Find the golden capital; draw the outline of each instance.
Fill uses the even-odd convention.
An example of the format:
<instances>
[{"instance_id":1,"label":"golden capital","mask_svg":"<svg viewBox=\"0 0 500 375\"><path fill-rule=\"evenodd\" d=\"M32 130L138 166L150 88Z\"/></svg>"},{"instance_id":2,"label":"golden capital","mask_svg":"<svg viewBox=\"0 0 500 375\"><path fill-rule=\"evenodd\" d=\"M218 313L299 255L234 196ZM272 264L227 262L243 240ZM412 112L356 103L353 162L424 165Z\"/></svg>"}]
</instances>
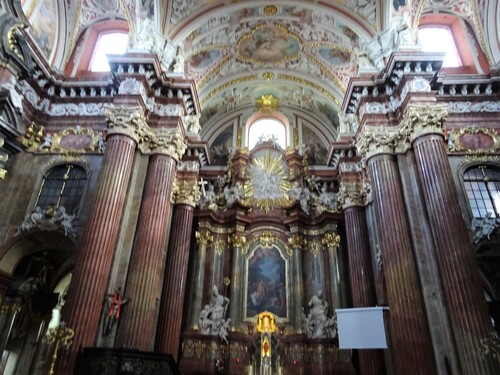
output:
<instances>
[{"instance_id":1,"label":"golden capital","mask_svg":"<svg viewBox=\"0 0 500 375\"><path fill-rule=\"evenodd\" d=\"M339 246L340 242L340 236L334 232L332 233L326 233L323 238L322 241L323 246L327 247L328 248L336 248Z\"/></svg>"},{"instance_id":2,"label":"golden capital","mask_svg":"<svg viewBox=\"0 0 500 375\"><path fill-rule=\"evenodd\" d=\"M360 134L356 143L356 147L360 155L367 159L380 154L394 154L396 142L398 135L398 130L393 127L384 127L366 126Z\"/></svg>"},{"instance_id":3,"label":"golden capital","mask_svg":"<svg viewBox=\"0 0 500 375\"><path fill-rule=\"evenodd\" d=\"M201 229L200 231L196 231L195 234L196 239L198 244L205 245L206 245L209 243L213 242L213 236L208 229Z\"/></svg>"},{"instance_id":4,"label":"golden capital","mask_svg":"<svg viewBox=\"0 0 500 375\"><path fill-rule=\"evenodd\" d=\"M183 136L177 129L156 129L151 132L150 139L148 139L141 148L142 153L163 154L167 155L179 162L187 148L187 146Z\"/></svg>"},{"instance_id":5,"label":"golden capital","mask_svg":"<svg viewBox=\"0 0 500 375\"><path fill-rule=\"evenodd\" d=\"M400 131L402 135L409 133L411 142L422 135L433 134L443 134L444 123L448 114L447 104L439 104L441 105L425 106L409 105L404 115Z\"/></svg>"},{"instance_id":6,"label":"golden capital","mask_svg":"<svg viewBox=\"0 0 500 375\"><path fill-rule=\"evenodd\" d=\"M300 249L304 246L306 242L304 238L298 234L295 234L288 238L288 245L294 249Z\"/></svg>"},{"instance_id":7,"label":"golden capital","mask_svg":"<svg viewBox=\"0 0 500 375\"><path fill-rule=\"evenodd\" d=\"M140 107L128 107L122 106L118 107L110 106L105 107L105 115L108 128L108 135L115 134L119 134L127 136L133 139L138 144L143 138L147 137L149 129L143 109Z\"/></svg>"},{"instance_id":8,"label":"golden capital","mask_svg":"<svg viewBox=\"0 0 500 375\"><path fill-rule=\"evenodd\" d=\"M185 204L189 205L193 207L198 203L201 193L198 185L196 180L176 180L175 184L174 182L173 197L174 203L179 204Z\"/></svg>"},{"instance_id":9,"label":"golden capital","mask_svg":"<svg viewBox=\"0 0 500 375\"><path fill-rule=\"evenodd\" d=\"M234 233L236 234L231 235L230 239L230 243L236 248L242 248L246 243L246 237L243 235L239 233Z\"/></svg>"},{"instance_id":10,"label":"golden capital","mask_svg":"<svg viewBox=\"0 0 500 375\"><path fill-rule=\"evenodd\" d=\"M360 181L350 182L341 182L339 190L337 194L337 198L339 202L343 209L350 207L356 206L361 207L365 206L372 201L371 186L369 182L365 180Z\"/></svg>"}]
</instances>

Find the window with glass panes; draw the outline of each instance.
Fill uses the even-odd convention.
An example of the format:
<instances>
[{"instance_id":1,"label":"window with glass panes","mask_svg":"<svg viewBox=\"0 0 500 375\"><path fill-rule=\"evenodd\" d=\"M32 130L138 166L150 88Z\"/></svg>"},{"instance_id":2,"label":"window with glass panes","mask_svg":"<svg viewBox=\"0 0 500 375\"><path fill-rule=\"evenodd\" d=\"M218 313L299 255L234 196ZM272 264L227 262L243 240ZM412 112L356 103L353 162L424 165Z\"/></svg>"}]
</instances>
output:
<instances>
[{"instance_id":1,"label":"window with glass panes","mask_svg":"<svg viewBox=\"0 0 500 375\"><path fill-rule=\"evenodd\" d=\"M478 218L488 217L490 213L492 217L500 217L500 170L487 165L480 165L467 170L464 174L463 179L465 189L472 213L473 217Z\"/></svg>"},{"instance_id":2,"label":"window with glass panes","mask_svg":"<svg viewBox=\"0 0 500 375\"><path fill-rule=\"evenodd\" d=\"M44 177L36 205L43 209L50 207L57 208L61 206L65 208L67 213L74 214L79 210L81 201L86 188L87 180L87 174L85 170L77 165L69 164L57 166L49 170Z\"/></svg>"}]
</instances>

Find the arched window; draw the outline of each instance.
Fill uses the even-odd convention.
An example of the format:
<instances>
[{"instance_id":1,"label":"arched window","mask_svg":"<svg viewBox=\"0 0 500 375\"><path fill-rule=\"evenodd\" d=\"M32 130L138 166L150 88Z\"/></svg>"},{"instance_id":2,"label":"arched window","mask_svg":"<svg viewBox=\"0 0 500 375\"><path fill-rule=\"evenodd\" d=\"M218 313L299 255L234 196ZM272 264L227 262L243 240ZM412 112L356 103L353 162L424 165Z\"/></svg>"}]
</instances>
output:
<instances>
[{"instance_id":1,"label":"arched window","mask_svg":"<svg viewBox=\"0 0 500 375\"><path fill-rule=\"evenodd\" d=\"M90 70L94 72L105 72L111 70L108 64L106 55L111 54L125 54L128 45L129 37L127 33L119 32L114 32L112 33L104 33L100 34L95 47L90 66Z\"/></svg>"},{"instance_id":2,"label":"arched window","mask_svg":"<svg viewBox=\"0 0 500 375\"><path fill-rule=\"evenodd\" d=\"M69 214L74 214L78 212L87 184L87 172L81 167L73 164L57 165L44 174L42 184L35 206L44 209L51 207L55 208L64 207Z\"/></svg>"},{"instance_id":3,"label":"arched window","mask_svg":"<svg viewBox=\"0 0 500 375\"><path fill-rule=\"evenodd\" d=\"M113 19L98 22L81 31L70 58L65 68L65 75L73 77L80 77L96 75L101 75L109 70L106 54L124 54L128 45L128 35L129 31L127 22L125 20Z\"/></svg>"},{"instance_id":4,"label":"arched window","mask_svg":"<svg viewBox=\"0 0 500 375\"><path fill-rule=\"evenodd\" d=\"M419 21L418 41L422 46L423 52L447 52L442 66L449 72L464 74L468 73L472 74L485 72L489 71L489 64L475 35L474 28L470 25L468 21L455 15L444 13L431 13L422 15Z\"/></svg>"},{"instance_id":5,"label":"arched window","mask_svg":"<svg viewBox=\"0 0 500 375\"><path fill-rule=\"evenodd\" d=\"M467 169L463 176L463 180L465 189L471 210L473 218L484 218L489 216L496 217L500 217L500 170L488 165L479 165L474 167Z\"/></svg>"},{"instance_id":6,"label":"arched window","mask_svg":"<svg viewBox=\"0 0 500 375\"><path fill-rule=\"evenodd\" d=\"M260 118L251 124L249 128L248 145L249 149L253 149L254 147L258 145L266 142L270 142L277 145L283 149L285 149L287 145L286 138L286 132L285 125L280 121L275 118L268 117L264 118Z\"/></svg>"},{"instance_id":7,"label":"arched window","mask_svg":"<svg viewBox=\"0 0 500 375\"><path fill-rule=\"evenodd\" d=\"M449 27L446 26L442 27L427 27L419 29L418 34L420 43L421 43L423 52L445 52L446 54L443 61L443 67L458 67L461 65L461 61L457 51L456 45L452 34Z\"/></svg>"}]
</instances>

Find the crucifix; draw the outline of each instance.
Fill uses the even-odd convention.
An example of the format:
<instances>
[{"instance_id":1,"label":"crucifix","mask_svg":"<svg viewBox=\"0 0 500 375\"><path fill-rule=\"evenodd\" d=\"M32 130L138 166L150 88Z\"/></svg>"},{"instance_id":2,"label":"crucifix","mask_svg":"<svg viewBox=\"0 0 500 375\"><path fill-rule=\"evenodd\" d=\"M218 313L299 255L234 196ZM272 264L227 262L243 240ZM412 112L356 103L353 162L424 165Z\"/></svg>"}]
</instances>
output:
<instances>
[{"instance_id":1,"label":"crucifix","mask_svg":"<svg viewBox=\"0 0 500 375\"><path fill-rule=\"evenodd\" d=\"M209 183L202 178L204 177L201 177L199 182L198 183L199 187L200 186L202 193L202 194L205 198L206 195L206 191L205 186Z\"/></svg>"}]
</instances>

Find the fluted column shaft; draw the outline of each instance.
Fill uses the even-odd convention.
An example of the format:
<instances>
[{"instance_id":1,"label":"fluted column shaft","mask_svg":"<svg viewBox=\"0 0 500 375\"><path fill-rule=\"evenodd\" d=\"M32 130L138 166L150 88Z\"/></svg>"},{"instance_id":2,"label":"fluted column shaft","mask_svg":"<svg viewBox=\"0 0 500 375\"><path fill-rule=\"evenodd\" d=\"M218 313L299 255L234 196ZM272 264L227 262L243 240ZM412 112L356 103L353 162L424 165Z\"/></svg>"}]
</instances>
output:
<instances>
[{"instance_id":1,"label":"fluted column shaft","mask_svg":"<svg viewBox=\"0 0 500 375\"><path fill-rule=\"evenodd\" d=\"M154 347L154 339L163 279L163 269L165 253L168 217L171 206L170 202L175 171L175 160L168 155L156 154L150 157L137 228L134 245L132 252L125 292L130 302L120 324L116 341L116 347L134 348L144 351L152 351Z\"/></svg>"},{"instance_id":2,"label":"fluted column shaft","mask_svg":"<svg viewBox=\"0 0 500 375\"><path fill-rule=\"evenodd\" d=\"M385 276L390 313L391 350L396 374L410 375L415 374L427 375L436 373L435 361L432 350L432 346L420 288L416 265L410 239L410 234L403 201L402 190L395 157L387 154L381 154L370 158L368 162L373 188L373 199L378 227L380 245Z\"/></svg>"},{"instance_id":3,"label":"fluted column shaft","mask_svg":"<svg viewBox=\"0 0 500 375\"><path fill-rule=\"evenodd\" d=\"M231 325L234 327L238 327L241 323L241 318L242 304L240 303L241 299L241 292L242 288L241 283L241 254L242 252L241 245L235 245L233 251L231 285L230 301L229 310L229 316L231 320Z\"/></svg>"},{"instance_id":4,"label":"fluted column shaft","mask_svg":"<svg viewBox=\"0 0 500 375\"><path fill-rule=\"evenodd\" d=\"M338 248L336 247L328 247L328 252L330 272L330 282L332 303L331 310L333 314L337 308L341 308L342 306L340 279L339 265Z\"/></svg>"},{"instance_id":5,"label":"fluted column shaft","mask_svg":"<svg viewBox=\"0 0 500 375\"><path fill-rule=\"evenodd\" d=\"M467 227L462 217L457 194L446 152L442 135L434 134L429 134L417 138L413 143L416 159L418 172L421 182L430 222L430 226L436 247L436 254L450 319L463 374L492 374L496 373L492 363L483 357L479 353L480 339L488 337L492 328L477 269L473 257Z\"/></svg>"},{"instance_id":6,"label":"fluted column shaft","mask_svg":"<svg viewBox=\"0 0 500 375\"><path fill-rule=\"evenodd\" d=\"M364 207L354 206L344 208L346 236L348 249L349 276L351 288L353 307L372 307L376 305L376 296L369 242L368 243L369 235L366 220ZM385 375L385 365L382 350L358 350L360 375Z\"/></svg>"},{"instance_id":7,"label":"fluted column shaft","mask_svg":"<svg viewBox=\"0 0 500 375\"><path fill-rule=\"evenodd\" d=\"M178 355L182 322L186 282L194 208L190 205L186 204L176 204L174 210L172 220L171 237L169 243L168 255L160 307L160 312L156 340L156 351L166 354L171 354L176 360Z\"/></svg>"},{"instance_id":8,"label":"fluted column shaft","mask_svg":"<svg viewBox=\"0 0 500 375\"><path fill-rule=\"evenodd\" d=\"M80 346L88 347L94 344L101 315L103 303L116 244L135 153L136 143L133 139L121 134L111 134L107 139L105 154L93 203L82 241L82 245L76 256L75 266L70 287L62 313L62 320L75 331L71 353L62 366L61 373L71 373L76 353Z\"/></svg>"},{"instance_id":9,"label":"fluted column shaft","mask_svg":"<svg viewBox=\"0 0 500 375\"><path fill-rule=\"evenodd\" d=\"M208 231L202 232L201 231L197 233L207 233L206 235L197 234L197 237L203 237L198 239L198 247L196 263L194 287L194 291L193 295L191 312L190 325L191 328L198 326L198 322L202 306L203 295L205 274L206 262L207 246L208 242Z\"/></svg>"}]
</instances>

